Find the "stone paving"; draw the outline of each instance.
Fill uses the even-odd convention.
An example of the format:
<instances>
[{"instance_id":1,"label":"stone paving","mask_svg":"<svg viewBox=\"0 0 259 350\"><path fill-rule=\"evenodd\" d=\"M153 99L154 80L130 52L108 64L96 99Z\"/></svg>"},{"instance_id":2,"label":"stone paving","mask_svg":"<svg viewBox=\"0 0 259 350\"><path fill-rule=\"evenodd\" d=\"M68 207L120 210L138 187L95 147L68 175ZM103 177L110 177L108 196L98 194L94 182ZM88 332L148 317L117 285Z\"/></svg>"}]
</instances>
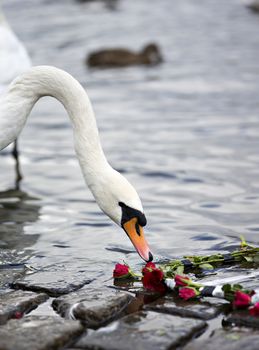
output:
<instances>
[{"instance_id":1,"label":"stone paving","mask_svg":"<svg viewBox=\"0 0 259 350\"><path fill-rule=\"evenodd\" d=\"M134 297L128 293L115 291L104 286L102 289L94 288L84 288L77 292L60 297L54 300L52 304L54 309L63 317L70 317L81 321L88 328L93 328L95 329L105 325L109 322L119 317L130 302Z\"/></svg>"},{"instance_id":2,"label":"stone paving","mask_svg":"<svg viewBox=\"0 0 259 350\"><path fill-rule=\"evenodd\" d=\"M14 318L17 313L24 314L28 313L34 309L40 304L44 302L48 299L47 295L42 293L38 294L33 292L15 291L10 291L0 296L0 324L6 323L9 319Z\"/></svg>"},{"instance_id":3,"label":"stone paving","mask_svg":"<svg viewBox=\"0 0 259 350\"><path fill-rule=\"evenodd\" d=\"M246 329L240 330L233 330L227 329L229 330L216 329L211 335L208 339L202 341L196 340L186 346L184 350L201 350L199 349L208 350L216 350L214 349L223 350L258 350L259 346L258 347L259 341L259 332L251 331Z\"/></svg>"},{"instance_id":4,"label":"stone paving","mask_svg":"<svg viewBox=\"0 0 259 350\"><path fill-rule=\"evenodd\" d=\"M220 314L224 310L224 306L228 305L227 301L224 303L220 303L213 305L208 302L204 302L196 301L198 302L191 301L187 302L181 301L175 302L172 296L166 296L159 299L152 303L145 305L144 308L146 310L151 310L162 313L169 314L178 315L184 317L189 317L207 320L214 318Z\"/></svg>"},{"instance_id":5,"label":"stone paving","mask_svg":"<svg viewBox=\"0 0 259 350\"><path fill-rule=\"evenodd\" d=\"M184 318L177 316L158 313L151 311L139 311L139 312L126 316L110 325L110 327L104 328L91 333L84 336L75 344L75 348L82 349L119 350L123 349L128 350L137 349L142 350L147 349L152 350L172 348L182 344L193 336L206 328L206 322L189 318Z\"/></svg>"},{"instance_id":6,"label":"stone paving","mask_svg":"<svg viewBox=\"0 0 259 350\"><path fill-rule=\"evenodd\" d=\"M193 301L185 302L170 293L163 297L143 290L140 283L128 286L124 284L113 286L107 275L103 280L108 281L108 285L100 279L88 278L83 274L75 274L71 276L67 273L67 279L63 278L63 282L59 281L51 271L31 271L21 264L7 264L0 266L0 350L60 350L65 348L71 350L82 349L108 350L131 349L141 350L148 349L177 349L196 350L202 348L206 350L222 349L245 350L258 349L259 333L259 319L248 316L247 312L231 312L229 305L226 301L207 297L200 301ZM38 305L40 310L49 308L53 311L49 314L36 313ZM256 285L256 280L247 280L247 286Z\"/></svg>"},{"instance_id":7,"label":"stone paving","mask_svg":"<svg viewBox=\"0 0 259 350\"><path fill-rule=\"evenodd\" d=\"M42 270L31 272L22 279L17 279L13 282L12 287L16 289L20 289L46 293L50 296L55 297L75 291L81 288L85 285L92 282L93 278L86 277L85 271L75 271L74 269L70 270L67 266L65 271L63 266L59 275L58 271L58 267L55 266L55 269L49 268Z\"/></svg>"},{"instance_id":8,"label":"stone paving","mask_svg":"<svg viewBox=\"0 0 259 350\"><path fill-rule=\"evenodd\" d=\"M30 317L25 317L19 320L11 320L5 325L0 328L0 350L42 350L61 349L75 341L84 331L84 327L77 321L68 320L52 317L28 316Z\"/></svg>"}]
</instances>

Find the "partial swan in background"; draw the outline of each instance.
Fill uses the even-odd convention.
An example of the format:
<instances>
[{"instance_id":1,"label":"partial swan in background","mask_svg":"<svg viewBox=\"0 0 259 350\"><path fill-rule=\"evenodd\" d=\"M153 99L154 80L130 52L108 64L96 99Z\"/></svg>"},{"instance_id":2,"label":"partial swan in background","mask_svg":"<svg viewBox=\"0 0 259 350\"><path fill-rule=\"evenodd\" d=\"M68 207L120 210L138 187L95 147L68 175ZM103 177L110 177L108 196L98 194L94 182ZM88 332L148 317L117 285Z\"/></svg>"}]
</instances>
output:
<instances>
[{"instance_id":1,"label":"partial swan in background","mask_svg":"<svg viewBox=\"0 0 259 350\"><path fill-rule=\"evenodd\" d=\"M31 61L27 52L23 45L16 36L7 22L3 13L1 10L1 4L0 6L0 93L1 95L14 78L27 70L31 67ZM18 184L22 177L20 171L18 153L17 142L15 139L13 151L12 153L15 159L16 163L16 183Z\"/></svg>"},{"instance_id":2,"label":"partial swan in background","mask_svg":"<svg viewBox=\"0 0 259 350\"><path fill-rule=\"evenodd\" d=\"M23 45L16 36L10 27L6 20L0 6L0 89L2 90L6 88L15 77L22 73L30 68L31 62L27 52Z\"/></svg>"},{"instance_id":3,"label":"partial swan in background","mask_svg":"<svg viewBox=\"0 0 259 350\"><path fill-rule=\"evenodd\" d=\"M61 102L64 106L69 116L73 127L75 151L79 161L85 181L103 212L107 215L116 223L121 226L129 237L139 254L145 260L150 262L153 258L144 236L143 226L145 226L146 221L141 202L137 193L133 186L118 172L110 166L102 150L95 118L90 101L84 89L71 75L57 68L45 66L39 66L31 69L16 79L10 86L6 93L0 99L0 150L4 148L14 141L19 135L25 125L27 118L36 102L43 96L52 96Z\"/></svg>"}]
</instances>

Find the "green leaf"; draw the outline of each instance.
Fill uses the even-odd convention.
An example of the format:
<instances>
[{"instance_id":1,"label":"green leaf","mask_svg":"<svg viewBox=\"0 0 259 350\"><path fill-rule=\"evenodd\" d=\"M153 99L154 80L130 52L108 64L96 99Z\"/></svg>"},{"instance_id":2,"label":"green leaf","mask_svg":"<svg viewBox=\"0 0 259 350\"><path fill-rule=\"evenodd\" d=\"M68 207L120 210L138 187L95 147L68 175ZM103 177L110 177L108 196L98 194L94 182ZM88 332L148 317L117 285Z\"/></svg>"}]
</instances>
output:
<instances>
[{"instance_id":1,"label":"green leaf","mask_svg":"<svg viewBox=\"0 0 259 350\"><path fill-rule=\"evenodd\" d=\"M232 290L237 291L238 290L242 290L243 289L242 285L238 284L234 284L232 287Z\"/></svg>"},{"instance_id":2,"label":"green leaf","mask_svg":"<svg viewBox=\"0 0 259 350\"><path fill-rule=\"evenodd\" d=\"M176 274L183 275L184 273L184 266L182 265L183 266L178 266L176 270Z\"/></svg>"},{"instance_id":3,"label":"green leaf","mask_svg":"<svg viewBox=\"0 0 259 350\"><path fill-rule=\"evenodd\" d=\"M230 284L227 284L223 285L222 289L224 292L225 293L231 292L231 285Z\"/></svg>"},{"instance_id":4,"label":"green leaf","mask_svg":"<svg viewBox=\"0 0 259 350\"><path fill-rule=\"evenodd\" d=\"M207 263L202 263L204 264L200 264L199 266L201 269L208 270L213 270L214 268L211 264Z\"/></svg>"},{"instance_id":5,"label":"green leaf","mask_svg":"<svg viewBox=\"0 0 259 350\"><path fill-rule=\"evenodd\" d=\"M255 260L250 256L244 256L244 259L248 262L252 262Z\"/></svg>"}]
</instances>

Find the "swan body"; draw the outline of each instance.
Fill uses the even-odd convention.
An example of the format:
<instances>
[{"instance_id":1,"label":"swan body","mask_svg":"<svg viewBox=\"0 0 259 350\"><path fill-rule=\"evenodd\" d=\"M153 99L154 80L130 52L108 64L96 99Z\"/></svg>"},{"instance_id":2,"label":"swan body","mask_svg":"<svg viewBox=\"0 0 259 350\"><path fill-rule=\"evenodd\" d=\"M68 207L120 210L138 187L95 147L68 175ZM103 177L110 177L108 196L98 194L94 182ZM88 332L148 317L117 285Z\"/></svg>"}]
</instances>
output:
<instances>
[{"instance_id":1,"label":"swan body","mask_svg":"<svg viewBox=\"0 0 259 350\"><path fill-rule=\"evenodd\" d=\"M16 36L10 27L3 14L0 7L0 93L5 89L16 76L29 69L31 65L31 61L25 48Z\"/></svg>"},{"instance_id":2,"label":"swan body","mask_svg":"<svg viewBox=\"0 0 259 350\"><path fill-rule=\"evenodd\" d=\"M4 91L13 79L18 75L27 70L31 67L31 61L27 52L23 45L16 36L9 25L5 18L0 6L0 95ZM22 178L19 161L17 140L15 140L12 152L15 162L16 184L16 188L19 188L19 183Z\"/></svg>"},{"instance_id":3,"label":"swan body","mask_svg":"<svg viewBox=\"0 0 259 350\"><path fill-rule=\"evenodd\" d=\"M146 223L146 221L140 199L134 187L118 172L110 166L103 152L101 144L94 114L90 101L85 91L78 81L66 72L56 68L47 66L34 67L14 80L5 94L0 97L0 150L6 147L18 137L26 122L27 118L36 102L43 96L51 96L59 100L64 106L70 118L73 130L75 151L79 161L85 181L103 212L124 229L138 252L143 259L147 261L152 260L152 255L146 242L144 236L143 227Z\"/></svg>"}]
</instances>

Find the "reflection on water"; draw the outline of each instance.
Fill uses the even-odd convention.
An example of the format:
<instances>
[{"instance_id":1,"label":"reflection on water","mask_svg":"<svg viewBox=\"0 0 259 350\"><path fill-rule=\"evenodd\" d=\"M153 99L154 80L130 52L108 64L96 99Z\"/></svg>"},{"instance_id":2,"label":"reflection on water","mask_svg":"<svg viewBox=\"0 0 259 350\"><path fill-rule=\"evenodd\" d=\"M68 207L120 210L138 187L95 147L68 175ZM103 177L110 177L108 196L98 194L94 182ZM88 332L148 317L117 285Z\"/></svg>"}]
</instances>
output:
<instances>
[{"instance_id":1,"label":"reflection on water","mask_svg":"<svg viewBox=\"0 0 259 350\"><path fill-rule=\"evenodd\" d=\"M38 221L40 206L37 199L30 196L25 192L15 189L10 189L5 191L0 192L0 247L3 249L14 249L20 251L26 248L33 246L39 237L39 234L34 234L26 235L24 231L25 226Z\"/></svg>"},{"instance_id":2,"label":"reflection on water","mask_svg":"<svg viewBox=\"0 0 259 350\"><path fill-rule=\"evenodd\" d=\"M85 86L93 103L105 151L111 164L122 171L136 187L142 198L148 222L146 235L157 258L228 250L237 244L239 235L243 234L250 241L258 243L259 223L259 99L259 72L258 18L245 9L241 3L235 0L223 1L161 0L155 10L148 0L117 1L117 11L111 11L100 1L81 4L73 0L56 1L44 0L4 0L7 15L13 26L27 46L35 64L51 64L69 71ZM112 271L115 261L126 259L132 265L141 263L125 234L100 212L84 182L73 151L71 127L62 107L52 99L45 99L36 106L20 139L21 159L23 176L22 189L41 201L15 195L1 200L1 245L21 249L29 246L34 252L29 262L35 266L51 266L56 270L66 266L94 273L104 269ZM87 53L103 47L126 47L137 50L147 41L158 42L166 59L162 65L150 68L138 67L115 70L88 70L84 63ZM1 158L0 190L4 191L11 186L14 177L12 160L6 154Z\"/></svg>"}]
</instances>

